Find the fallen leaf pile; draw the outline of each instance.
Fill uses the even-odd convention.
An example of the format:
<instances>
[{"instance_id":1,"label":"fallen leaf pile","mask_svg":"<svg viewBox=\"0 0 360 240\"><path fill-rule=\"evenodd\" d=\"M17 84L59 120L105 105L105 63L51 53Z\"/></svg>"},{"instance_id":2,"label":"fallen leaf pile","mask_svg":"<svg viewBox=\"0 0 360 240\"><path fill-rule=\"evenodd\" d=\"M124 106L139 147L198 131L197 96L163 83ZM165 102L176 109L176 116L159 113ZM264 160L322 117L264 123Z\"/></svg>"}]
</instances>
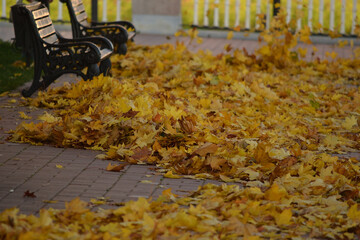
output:
<instances>
[{"instance_id":1,"label":"fallen leaf pile","mask_svg":"<svg viewBox=\"0 0 360 240\"><path fill-rule=\"evenodd\" d=\"M275 184L269 189L264 191L256 187L240 189L237 185L221 185L223 186L206 185L187 197L177 198L170 190L165 190L157 200L151 201L141 197L136 201L127 202L124 206L114 209L91 211L87 207L87 203L81 201L77 198L66 204L65 210L44 209L40 211L39 217L22 215L18 213L19 209L9 209L0 214L0 238L5 239L235 239L241 237L245 239L302 239L353 239L360 230L360 211L357 204L350 206L334 197L325 198L310 196L306 199L299 195L289 195L285 189Z\"/></svg>"},{"instance_id":2,"label":"fallen leaf pile","mask_svg":"<svg viewBox=\"0 0 360 240\"><path fill-rule=\"evenodd\" d=\"M181 175L194 178L206 178L242 182L246 188L241 190L226 186L219 188L213 186L201 189L189 201L194 207L182 208L175 204L162 205L158 202L144 204L145 200L129 203L125 207L110 213L105 212L91 213L85 209L75 210L71 208L59 214L43 211L42 215L48 225L53 221L72 223L74 228L81 226L88 230L73 232L73 235L92 230L89 234L132 234L136 237L168 236L168 230L185 238L206 236L211 233L218 238L231 238L235 236L251 236L282 237L301 236L351 239L354 233L359 235L360 212L356 203L360 200L360 165L358 160L340 154L360 151L360 94L359 90L360 68L360 51L355 49L353 58L341 59L330 53L331 60L321 60L303 61L307 51L303 49L293 50L298 40L308 43L309 28L295 34L276 24L273 30L261 34L261 40L265 43L253 54L227 46L225 53L214 56L208 51L190 52L183 43L150 47L132 45L127 56L113 56L113 77L100 77L88 82L84 81L39 93L38 97L28 101L33 106L53 109L52 113L44 113L40 123L23 123L12 136L12 141L101 150L107 152L101 158L120 160L135 164L140 163L155 164L168 170L164 177L177 178ZM102 227L86 227L87 221ZM71 211L79 211L72 217ZM138 209L137 204L145 206Z\"/></svg>"}]
</instances>

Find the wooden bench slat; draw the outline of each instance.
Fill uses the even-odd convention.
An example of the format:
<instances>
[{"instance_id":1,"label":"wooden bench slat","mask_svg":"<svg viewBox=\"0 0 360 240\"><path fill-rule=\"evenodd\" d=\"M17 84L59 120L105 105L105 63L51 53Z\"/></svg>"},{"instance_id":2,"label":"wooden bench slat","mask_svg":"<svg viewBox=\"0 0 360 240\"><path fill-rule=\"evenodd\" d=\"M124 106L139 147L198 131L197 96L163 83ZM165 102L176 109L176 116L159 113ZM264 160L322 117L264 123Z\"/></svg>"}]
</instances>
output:
<instances>
[{"instance_id":1,"label":"wooden bench slat","mask_svg":"<svg viewBox=\"0 0 360 240\"><path fill-rule=\"evenodd\" d=\"M128 32L128 39L130 40L134 38L136 34L135 32Z\"/></svg>"},{"instance_id":2,"label":"wooden bench slat","mask_svg":"<svg viewBox=\"0 0 360 240\"><path fill-rule=\"evenodd\" d=\"M80 24L86 27L91 27L90 23L86 20L88 19L84 19L83 21L79 22Z\"/></svg>"},{"instance_id":3,"label":"wooden bench slat","mask_svg":"<svg viewBox=\"0 0 360 240\"><path fill-rule=\"evenodd\" d=\"M51 17L48 17L35 21L37 28L42 28L44 27L52 24L52 22L50 18Z\"/></svg>"},{"instance_id":4,"label":"wooden bench slat","mask_svg":"<svg viewBox=\"0 0 360 240\"><path fill-rule=\"evenodd\" d=\"M40 30L39 31L40 37L43 38L44 38L50 35L55 33L55 29L53 25L51 25L47 27Z\"/></svg>"},{"instance_id":5,"label":"wooden bench slat","mask_svg":"<svg viewBox=\"0 0 360 240\"><path fill-rule=\"evenodd\" d=\"M44 16L49 16L49 12L48 12L47 8L41 8L43 9L36 10L32 12L33 16L35 20L41 18L46 17Z\"/></svg>"},{"instance_id":6,"label":"wooden bench slat","mask_svg":"<svg viewBox=\"0 0 360 240\"><path fill-rule=\"evenodd\" d=\"M51 44L58 43L59 41L57 36L55 35L57 34L53 34L47 37L43 38L44 41Z\"/></svg>"},{"instance_id":7,"label":"wooden bench slat","mask_svg":"<svg viewBox=\"0 0 360 240\"><path fill-rule=\"evenodd\" d=\"M83 4L81 0L71 0L71 3L73 7L78 6Z\"/></svg>"},{"instance_id":8,"label":"wooden bench slat","mask_svg":"<svg viewBox=\"0 0 360 240\"><path fill-rule=\"evenodd\" d=\"M113 52L109 49L105 48L100 50L101 55L101 59L105 59L109 57L112 53Z\"/></svg>"},{"instance_id":9,"label":"wooden bench slat","mask_svg":"<svg viewBox=\"0 0 360 240\"><path fill-rule=\"evenodd\" d=\"M74 6L74 11L77 16L79 13L85 12L85 8L83 4L76 6Z\"/></svg>"},{"instance_id":10,"label":"wooden bench slat","mask_svg":"<svg viewBox=\"0 0 360 240\"><path fill-rule=\"evenodd\" d=\"M88 17L86 13L87 12L84 12L80 14L76 16L76 17L78 21L79 22L81 22L88 19L86 18Z\"/></svg>"}]
</instances>

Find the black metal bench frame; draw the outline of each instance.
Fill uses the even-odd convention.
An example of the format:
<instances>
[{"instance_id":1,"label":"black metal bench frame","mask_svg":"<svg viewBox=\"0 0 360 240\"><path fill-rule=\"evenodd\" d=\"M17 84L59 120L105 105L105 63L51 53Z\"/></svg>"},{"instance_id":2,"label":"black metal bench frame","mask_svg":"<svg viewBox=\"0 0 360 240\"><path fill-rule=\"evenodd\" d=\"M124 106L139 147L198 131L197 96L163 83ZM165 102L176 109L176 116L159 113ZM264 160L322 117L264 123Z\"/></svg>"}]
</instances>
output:
<instances>
[{"instance_id":1,"label":"black metal bench frame","mask_svg":"<svg viewBox=\"0 0 360 240\"><path fill-rule=\"evenodd\" d=\"M111 40L114 46L114 52L121 54L126 54L127 50L126 41L133 40L136 34L136 30L134 25L130 22L126 21L104 22L88 22L88 16L85 10L82 0L60 0L61 2L66 3L71 21L73 38L79 38L97 35L101 35Z\"/></svg>"},{"instance_id":2,"label":"black metal bench frame","mask_svg":"<svg viewBox=\"0 0 360 240\"><path fill-rule=\"evenodd\" d=\"M110 57L113 51L113 45L109 40L101 36L78 39L67 39L62 37L55 29L50 18L48 9L44 5L39 2L34 2L30 4L18 4L11 7L12 12L15 35L16 46L22 47L25 52L27 47L31 49L34 61L34 76L31 87L22 91L23 97L29 97L37 90L46 88L61 75L68 73L74 73L86 80L91 79L101 73L107 75L111 67ZM87 66L87 72L85 75L83 71Z\"/></svg>"}]
</instances>

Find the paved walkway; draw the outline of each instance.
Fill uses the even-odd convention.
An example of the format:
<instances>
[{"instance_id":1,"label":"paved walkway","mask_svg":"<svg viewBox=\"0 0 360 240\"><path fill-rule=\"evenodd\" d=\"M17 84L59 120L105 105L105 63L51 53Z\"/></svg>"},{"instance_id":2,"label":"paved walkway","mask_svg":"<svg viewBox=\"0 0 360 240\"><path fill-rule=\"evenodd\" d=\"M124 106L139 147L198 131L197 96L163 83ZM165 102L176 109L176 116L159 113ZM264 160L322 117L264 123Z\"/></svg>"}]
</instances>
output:
<instances>
[{"instance_id":1,"label":"paved walkway","mask_svg":"<svg viewBox=\"0 0 360 240\"><path fill-rule=\"evenodd\" d=\"M110 161L96 160L96 156L99 152L88 150L65 148L56 148L49 146L34 146L27 144L19 144L8 142L9 130L15 129L17 125L23 121L33 121L20 119L19 112L24 112L35 120L44 110L21 106L21 99L17 90L10 96L0 97L0 211L12 207L19 207L23 213L37 214L40 208L63 208L65 202L78 196L83 200L88 201L93 198L99 198L104 197L108 199L109 204L100 206L104 208L113 207L125 201L134 200L140 197L151 197L156 198L164 189L171 188L175 194L184 194L189 191L194 190L200 185L211 183L222 184L219 182L208 180L180 179L172 179L164 178L150 166L138 165L130 165L120 172L111 172L104 170ZM256 41L235 39L229 40L218 38L205 38L202 45L193 44L188 47L193 51L201 49L208 49L217 54L223 52L225 44L230 44L235 48L245 48L251 53L258 46ZM137 44L154 45L162 43L176 43L175 37L155 35L140 35L136 37ZM350 56L351 48L338 48L324 44L317 44L318 56L324 56L326 51L336 51L341 57ZM10 40L13 36L12 26L0 21L0 37L4 40ZM65 81L74 81L73 75L65 75L56 84L61 84ZM69 28L64 28L61 32L66 36L70 36ZM34 197L24 197L24 193L28 191L34 193Z\"/></svg>"}]
</instances>

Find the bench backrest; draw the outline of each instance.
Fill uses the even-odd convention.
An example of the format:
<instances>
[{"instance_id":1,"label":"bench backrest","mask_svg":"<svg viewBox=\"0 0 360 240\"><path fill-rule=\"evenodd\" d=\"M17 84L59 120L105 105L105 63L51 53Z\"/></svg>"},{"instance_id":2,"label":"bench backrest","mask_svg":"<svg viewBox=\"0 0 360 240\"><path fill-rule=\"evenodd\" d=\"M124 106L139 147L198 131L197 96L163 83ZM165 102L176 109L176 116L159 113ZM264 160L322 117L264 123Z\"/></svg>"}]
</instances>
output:
<instances>
[{"instance_id":1,"label":"bench backrest","mask_svg":"<svg viewBox=\"0 0 360 240\"><path fill-rule=\"evenodd\" d=\"M59 41L54 27L51 19L50 18L48 9L43 5L41 6L44 6L37 10L33 11L32 10L32 15L35 21L35 24L41 38L46 42L51 44L58 43Z\"/></svg>"},{"instance_id":2,"label":"bench backrest","mask_svg":"<svg viewBox=\"0 0 360 240\"><path fill-rule=\"evenodd\" d=\"M21 16L22 21L25 20L30 22L14 22L14 27L23 29L27 27L30 28L29 30L34 32L35 36L50 44L58 43L59 41L58 36L57 38L56 32L51 19L50 18L48 9L44 5L39 2L35 2L26 5L22 4L12 6L12 11L13 15L16 15ZM14 16L15 20L16 16Z\"/></svg>"},{"instance_id":3,"label":"bench backrest","mask_svg":"<svg viewBox=\"0 0 360 240\"><path fill-rule=\"evenodd\" d=\"M90 25L88 21L88 16L86 12L85 13L85 8L83 4L82 0L68 0L70 3L77 21L82 25L88 27L90 27Z\"/></svg>"}]
</instances>

